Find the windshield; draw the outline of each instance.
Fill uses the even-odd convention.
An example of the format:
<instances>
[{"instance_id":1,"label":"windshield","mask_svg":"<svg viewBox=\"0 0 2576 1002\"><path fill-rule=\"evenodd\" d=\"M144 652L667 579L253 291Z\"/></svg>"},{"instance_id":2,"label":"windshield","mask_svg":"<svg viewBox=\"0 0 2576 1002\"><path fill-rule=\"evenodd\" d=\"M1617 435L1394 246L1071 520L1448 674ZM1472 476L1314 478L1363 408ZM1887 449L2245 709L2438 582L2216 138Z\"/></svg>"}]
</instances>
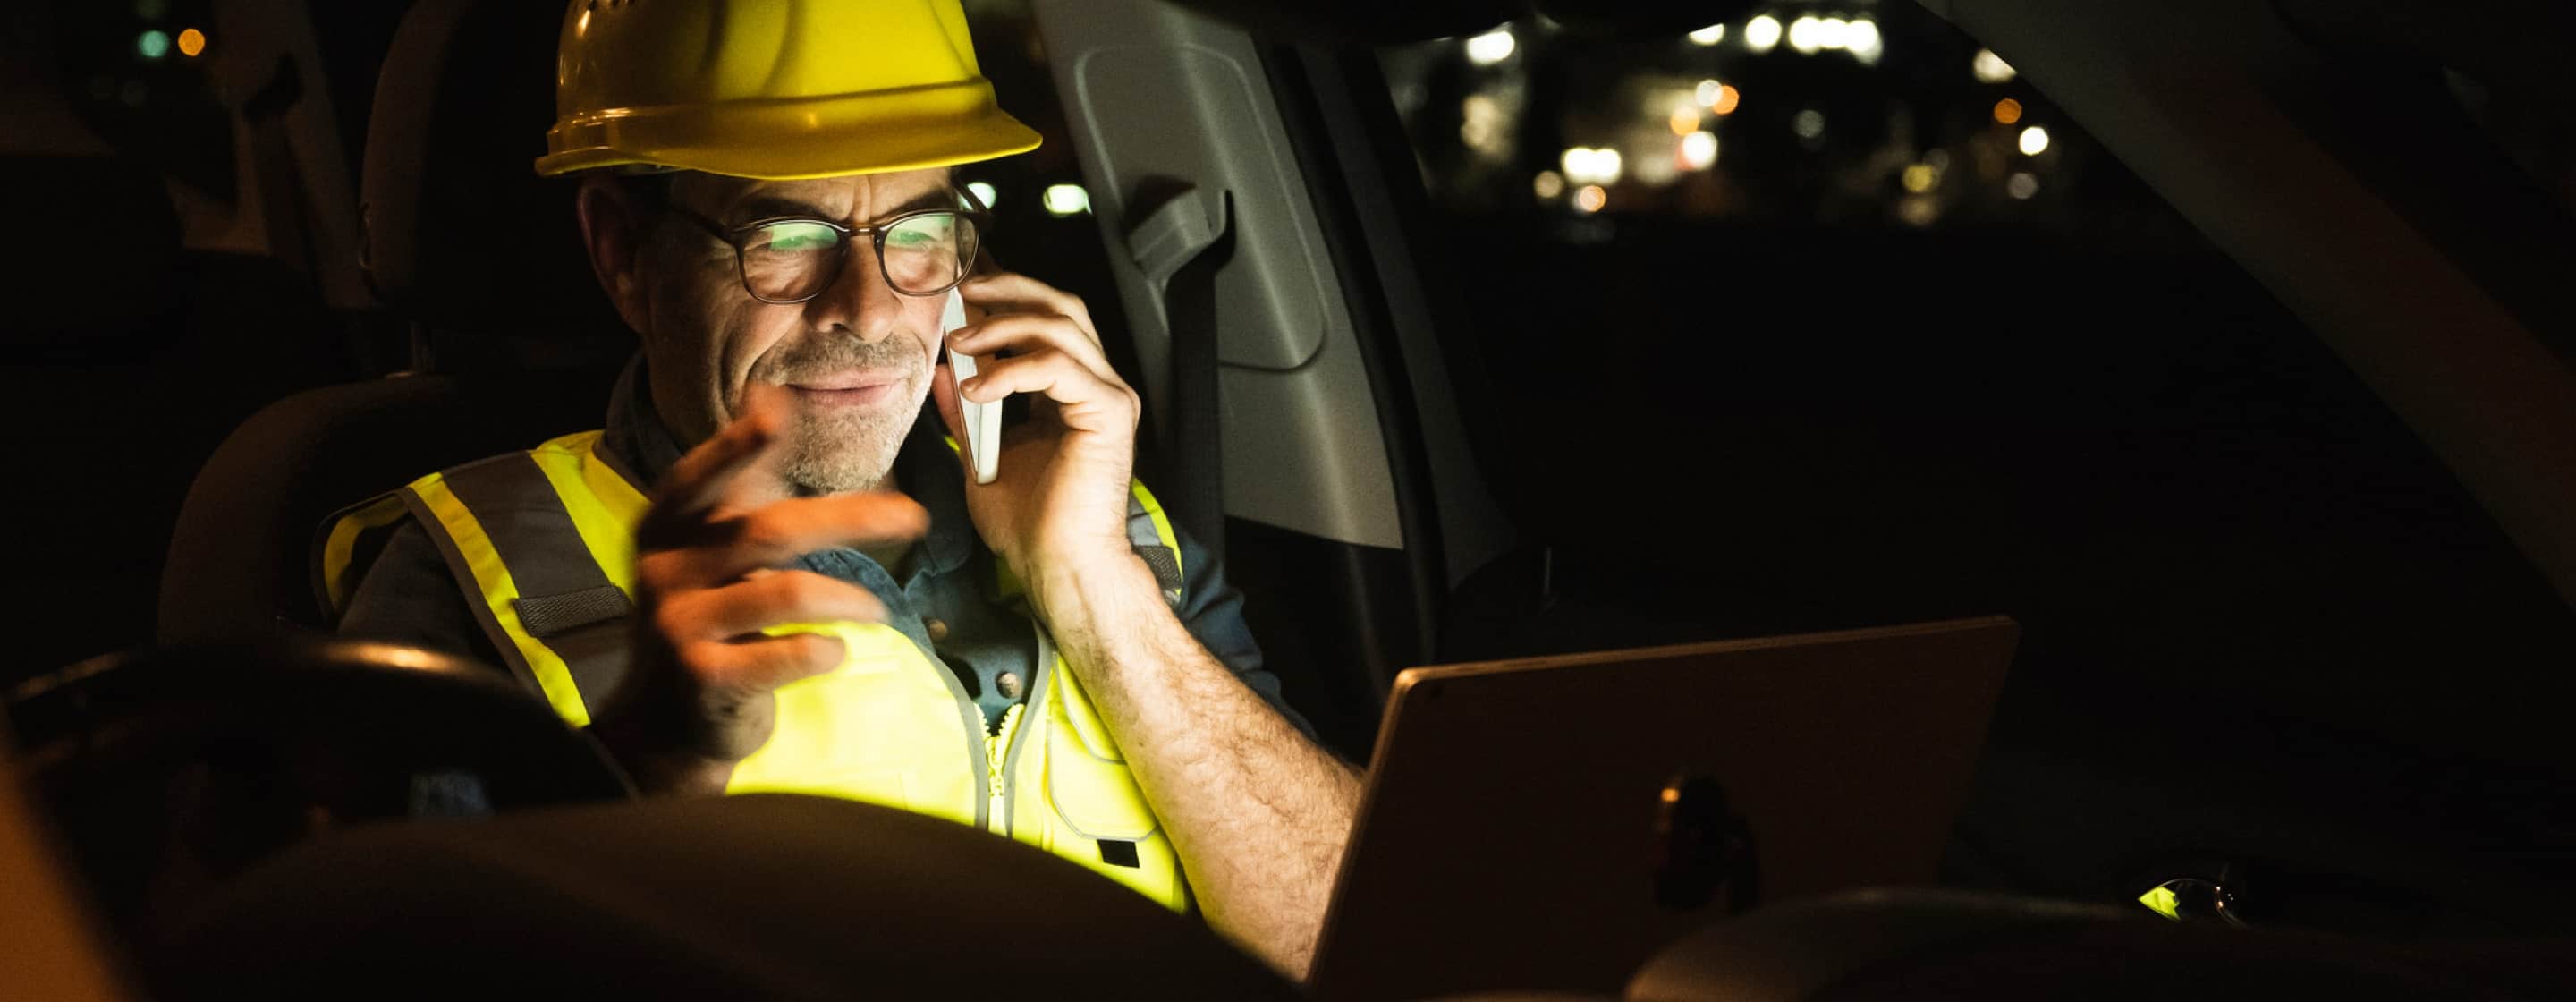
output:
<instances>
[{"instance_id":1,"label":"windshield","mask_svg":"<svg viewBox=\"0 0 2576 1002\"><path fill-rule=\"evenodd\" d=\"M2529 777L2565 761L2531 687L2576 653L2568 610L2431 452L2311 332L2004 60L1914 4L1781 4L1685 35L1605 40L1532 19L1379 53L1432 208L1430 259L1477 356L1457 363L1486 470L1538 551L1520 568L1541 595L1454 631L1497 654L1628 646L2004 612L2028 630L1988 755L1989 789L1954 859L1980 878L2024 887L2114 886L2144 862L2118 853L2188 838L2163 821L2216 804L2349 822L2342 832L2407 830L2461 850L2458 836L2363 808L2399 794L2452 805L2458 775ZM2504 819L2518 808L2485 801L2472 813L2500 845L2554 837ZM2027 798L2033 789L2104 820L2076 827Z\"/></svg>"}]
</instances>

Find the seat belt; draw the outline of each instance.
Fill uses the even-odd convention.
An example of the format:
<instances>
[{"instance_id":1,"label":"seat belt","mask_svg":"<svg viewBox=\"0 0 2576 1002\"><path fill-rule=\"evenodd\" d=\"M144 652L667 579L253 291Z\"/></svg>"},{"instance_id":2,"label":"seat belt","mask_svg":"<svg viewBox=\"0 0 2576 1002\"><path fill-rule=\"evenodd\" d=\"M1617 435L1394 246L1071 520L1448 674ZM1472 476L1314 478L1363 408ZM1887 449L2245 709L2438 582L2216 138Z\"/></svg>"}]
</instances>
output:
<instances>
[{"instance_id":1,"label":"seat belt","mask_svg":"<svg viewBox=\"0 0 2576 1002\"><path fill-rule=\"evenodd\" d=\"M1230 259L1235 244L1230 191L1215 191L1211 216L1208 196L1184 188L1131 227L1127 240L1132 259L1147 280L1160 288L1170 352L1170 401L1157 432L1176 483L1161 491L1162 496L1182 501L1171 511L1184 530L1204 548L1213 562L1225 556L1218 314L1215 287L1216 274Z\"/></svg>"}]
</instances>

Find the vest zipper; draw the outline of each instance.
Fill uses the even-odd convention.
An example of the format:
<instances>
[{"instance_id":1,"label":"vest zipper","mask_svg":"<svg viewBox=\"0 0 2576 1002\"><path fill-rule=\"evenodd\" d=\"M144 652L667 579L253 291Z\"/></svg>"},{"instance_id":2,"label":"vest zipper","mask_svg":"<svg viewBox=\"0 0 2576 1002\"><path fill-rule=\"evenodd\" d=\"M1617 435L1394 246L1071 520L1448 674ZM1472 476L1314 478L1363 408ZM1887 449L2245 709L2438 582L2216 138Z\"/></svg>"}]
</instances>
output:
<instances>
[{"instance_id":1,"label":"vest zipper","mask_svg":"<svg viewBox=\"0 0 2576 1002\"><path fill-rule=\"evenodd\" d=\"M1017 722L1026 705L1025 701L1007 708L997 730L986 736L986 758L988 766L988 830L1006 836L1011 835L1006 776L1009 747L1015 734Z\"/></svg>"},{"instance_id":2,"label":"vest zipper","mask_svg":"<svg viewBox=\"0 0 2576 1002\"><path fill-rule=\"evenodd\" d=\"M1012 754L1015 742L1023 736L1017 726L1023 712L1040 704L1046 697L1052 669L1056 663L1056 652L1042 625L1032 623L1037 649L1037 659L1027 691L1021 700L1007 709L999 725L986 739L985 754L988 771L987 829L1010 837L1016 821L1013 800Z\"/></svg>"}]
</instances>

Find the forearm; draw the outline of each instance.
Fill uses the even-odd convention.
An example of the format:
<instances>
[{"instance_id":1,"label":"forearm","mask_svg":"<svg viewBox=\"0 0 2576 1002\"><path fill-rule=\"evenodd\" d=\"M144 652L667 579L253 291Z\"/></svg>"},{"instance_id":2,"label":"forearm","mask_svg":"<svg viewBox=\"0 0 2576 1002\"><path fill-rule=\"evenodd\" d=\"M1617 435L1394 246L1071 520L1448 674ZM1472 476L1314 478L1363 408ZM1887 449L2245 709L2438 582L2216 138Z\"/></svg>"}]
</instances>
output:
<instances>
[{"instance_id":1,"label":"forearm","mask_svg":"<svg viewBox=\"0 0 2576 1002\"><path fill-rule=\"evenodd\" d=\"M1044 580L1033 597L1067 660L1100 710L1177 849L1209 923L1295 976L1305 972L1356 807L1360 784L1350 768L1308 739L1206 651L1167 608L1150 572L1140 561L1129 558L1091 562Z\"/></svg>"}]
</instances>

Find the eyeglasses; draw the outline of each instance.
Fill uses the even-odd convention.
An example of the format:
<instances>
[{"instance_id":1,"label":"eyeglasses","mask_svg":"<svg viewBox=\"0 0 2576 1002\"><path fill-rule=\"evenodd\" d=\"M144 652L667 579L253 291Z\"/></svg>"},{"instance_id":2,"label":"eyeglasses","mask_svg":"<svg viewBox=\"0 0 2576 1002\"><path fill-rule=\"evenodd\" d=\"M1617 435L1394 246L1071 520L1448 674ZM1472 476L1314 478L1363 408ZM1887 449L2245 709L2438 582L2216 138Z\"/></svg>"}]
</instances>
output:
<instances>
[{"instance_id":1,"label":"eyeglasses","mask_svg":"<svg viewBox=\"0 0 2576 1002\"><path fill-rule=\"evenodd\" d=\"M906 212L875 225L852 227L824 219L795 217L771 218L730 227L675 205L666 207L736 249L738 270L746 291L761 302L784 305L808 302L828 290L844 269L854 237L863 234L871 238L880 270L889 287L906 295L929 296L947 292L965 280L975 258L981 231L989 225L989 216L969 193L957 192L960 208Z\"/></svg>"}]
</instances>

